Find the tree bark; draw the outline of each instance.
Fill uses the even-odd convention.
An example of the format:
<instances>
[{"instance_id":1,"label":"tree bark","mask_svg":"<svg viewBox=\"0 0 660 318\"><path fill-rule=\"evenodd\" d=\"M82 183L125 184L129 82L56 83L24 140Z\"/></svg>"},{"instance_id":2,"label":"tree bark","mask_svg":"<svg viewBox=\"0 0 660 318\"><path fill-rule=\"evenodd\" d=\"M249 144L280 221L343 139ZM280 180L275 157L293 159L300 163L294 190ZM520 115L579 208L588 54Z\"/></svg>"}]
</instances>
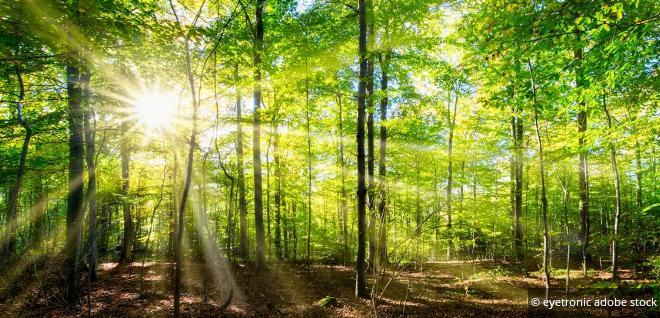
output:
<instances>
[{"instance_id":1,"label":"tree bark","mask_svg":"<svg viewBox=\"0 0 660 318\"><path fill-rule=\"evenodd\" d=\"M523 236L521 223L522 207L523 199L522 195L523 185L523 115L522 106L518 106L518 109L514 108L514 114L512 117L512 127L514 142L514 161L513 165L514 185L514 248L515 258L520 261L523 258L522 243L522 236ZM515 93L512 91L512 98Z\"/></svg>"},{"instance_id":2,"label":"tree bark","mask_svg":"<svg viewBox=\"0 0 660 318\"><path fill-rule=\"evenodd\" d=\"M447 219L448 241L446 257L447 261L451 259L452 243L452 197L453 175L453 140L457 109L458 98L458 94L456 93L453 113L451 109L451 100L452 90L450 90L448 95L447 118L447 123L449 128L448 145L448 171L446 195L447 195Z\"/></svg>"},{"instance_id":3,"label":"tree bark","mask_svg":"<svg viewBox=\"0 0 660 318\"><path fill-rule=\"evenodd\" d=\"M273 145L274 149L274 156L275 174L276 182L274 198L275 208L275 235L274 242L277 261L282 261L283 257L281 239L281 220L282 212L281 214L282 204L282 185L281 162L279 148L279 143L280 137L278 129L277 117L274 126L274 141Z\"/></svg>"},{"instance_id":4,"label":"tree bark","mask_svg":"<svg viewBox=\"0 0 660 318\"><path fill-rule=\"evenodd\" d=\"M338 120L339 146L339 155L340 177L340 206L339 206L341 218L341 225L343 249L343 264L345 267L348 263L350 258L350 254L348 238L348 220L347 193L345 185L346 177L346 165L344 155L344 143L343 120L343 108L341 92L337 92L337 101L339 109Z\"/></svg>"},{"instance_id":5,"label":"tree bark","mask_svg":"<svg viewBox=\"0 0 660 318\"><path fill-rule=\"evenodd\" d=\"M68 175L67 212L67 236L65 248L66 261L65 266L67 273L66 300L70 303L74 303L78 300L79 294L78 280L82 222L84 196L82 183L83 179L84 146L83 139L83 112L81 107L82 95L82 88L80 84L79 57L78 52L71 52L66 68L69 117L69 152Z\"/></svg>"},{"instance_id":6,"label":"tree bark","mask_svg":"<svg viewBox=\"0 0 660 318\"><path fill-rule=\"evenodd\" d=\"M25 89L21 70L19 65L15 63L14 68L19 88L19 93L17 107L17 118L19 123L25 131L16 177L10 191L7 206L7 219L5 232L7 236L3 239L5 242L4 251L0 250L3 256L3 262L8 262L15 252L16 246L16 230L18 229L17 216L19 199L25 172L26 161L29 147L30 140L32 135L32 130L23 113L24 109Z\"/></svg>"},{"instance_id":7,"label":"tree bark","mask_svg":"<svg viewBox=\"0 0 660 318\"><path fill-rule=\"evenodd\" d=\"M128 130L128 122L124 120L121 124L122 136L122 141L120 147L122 182L122 194L123 196L122 205L124 225L122 245L122 252L120 258L122 262L129 262L132 260L133 230L131 211L131 206L129 200L129 194L130 160L130 156Z\"/></svg>"},{"instance_id":8,"label":"tree bark","mask_svg":"<svg viewBox=\"0 0 660 318\"><path fill-rule=\"evenodd\" d=\"M389 101L388 96L388 78L390 53L386 52L387 53L379 55L381 68L381 80L380 87L382 95L380 102L380 132L379 155L379 192L380 200L378 210L380 219L379 234L379 260L381 264L388 264L387 239L387 208L386 185L386 180L387 168L386 164L387 154L387 110Z\"/></svg>"},{"instance_id":9,"label":"tree bark","mask_svg":"<svg viewBox=\"0 0 660 318\"><path fill-rule=\"evenodd\" d=\"M237 158L239 209L239 233L240 238L239 243L239 254L241 258L246 259L249 257L248 247L247 226L247 206L245 188L244 161L243 142L242 119L242 105L241 96L238 85L239 77L239 67L237 62L234 69L234 82L236 93L236 104L237 146L236 150Z\"/></svg>"},{"instance_id":10,"label":"tree bark","mask_svg":"<svg viewBox=\"0 0 660 318\"><path fill-rule=\"evenodd\" d=\"M366 204L367 196L365 162L365 146L364 148L365 126L366 90L367 80L367 29L366 6L366 0L358 0L359 36L359 63L360 63L357 105L357 131L356 135L357 141L357 203L358 237L357 260L356 268L357 270L356 285L356 296L365 298L369 296L366 286L366 269L365 265L366 247Z\"/></svg>"},{"instance_id":11,"label":"tree bark","mask_svg":"<svg viewBox=\"0 0 660 318\"><path fill-rule=\"evenodd\" d=\"M181 292L181 285L183 249L183 232L185 228L185 210L186 204L193 178L193 166L194 152L196 143L197 127L198 103L191 60L191 52L188 34L185 34L181 26L177 13L171 0L169 2L179 30L184 37L185 53L185 68L191 94L192 112L192 124L189 145L185 179L178 210L178 229L176 234L175 249L175 263L176 261L174 288L174 316L178 318L181 317L181 304L180 300Z\"/></svg>"},{"instance_id":12,"label":"tree bark","mask_svg":"<svg viewBox=\"0 0 660 318\"><path fill-rule=\"evenodd\" d=\"M562 199L563 209L563 221L565 237L565 242L567 250L566 255L566 274L565 289L565 293L568 294L570 282L570 253L571 249L570 232L568 220L568 207L570 196L570 185L567 178L565 180L560 178L560 183L562 187L563 193Z\"/></svg>"},{"instance_id":13,"label":"tree bark","mask_svg":"<svg viewBox=\"0 0 660 318\"><path fill-rule=\"evenodd\" d=\"M642 177L641 155L641 151L638 141L635 144L635 166L636 174L635 172L636 178L636 200L637 208L640 214L643 209L643 200Z\"/></svg>"},{"instance_id":14,"label":"tree bark","mask_svg":"<svg viewBox=\"0 0 660 318\"><path fill-rule=\"evenodd\" d=\"M533 69L531 61L528 62L531 78L532 93L534 114L534 121L538 146L539 164L541 187L541 204L542 212L543 234L543 261L544 281L547 295L550 285L549 252L549 246L550 242L547 218L548 202L546 194L545 176L544 167L544 156L540 131L538 121L537 98L537 92Z\"/></svg>"},{"instance_id":15,"label":"tree bark","mask_svg":"<svg viewBox=\"0 0 660 318\"><path fill-rule=\"evenodd\" d=\"M95 113L90 104L90 92L89 87L90 75L89 70L85 70L81 76L81 80L83 87L83 102L85 107L84 112L84 131L85 137L86 159L88 178L87 192L86 195L88 210L88 231L89 253L89 269L90 281L96 281L97 277L97 237L96 233L97 215L97 183L96 179L95 150L95 126L92 128L91 121L95 121L94 116Z\"/></svg>"},{"instance_id":16,"label":"tree bark","mask_svg":"<svg viewBox=\"0 0 660 318\"><path fill-rule=\"evenodd\" d=\"M36 250L41 250L43 246L44 227L47 210L48 196L47 192L44 188L42 177L38 177L35 181L34 191L36 196L35 198L36 204L35 202L34 212L35 218L32 236L32 247ZM37 147L37 151L40 149Z\"/></svg>"},{"instance_id":17,"label":"tree bark","mask_svg":"<svg viewBox=\"0 0 660 318\"><path fill-rule=\"evenodd\" d=\"M610 142L609 146L611 163L613 172L615 193L615 205L614 228L613 227L614 235L612 242L612 277L615 282L618 282L619 277L618 268L618 254L619 226L621 214L621 197L620 180L616 155L616 150L611 138L609 138ZM608 128L612 130L612 119L607 107L606 96L602 95L602 106L607 118Z\"/></svg>"},{"instance_id":18,"label":"tree bark","mask_svg":"<svg viewBox=\"0 0 660 318\"><path fill-rule=\"evenodd\" d=\"M377 224L376 209L375 158L374 104L374 66L375 62L373 57L374 47L374 37L375 33L374 26L373 5L372 0L366 0L367 30L367 84L367 95L366 99L367 119L367 146L368 150L367 157L368 189L368 198L369 220L368 230L369 248L369 256L368 267L372 273L376 273L377 247L376 230Z\"/></svg>"},{"instance_id":19,"label":"tree bark","mask_svg":"<svg viewBox=\"0 0 660 318\"><path fill-rule=\"evenodd\" d=\"M309 78L306 78L305 83L305 89L306 97L305 101L306 105L306 122L307 144L307 175L308 179L307 200L308 220L307 221L308 225L307 232L307 241L306 252L307 270L309 270L310 261L311 253L311 239L312 209L312 159L311 136L311 127L310 108L309 85Z\"/></svg>"},{"instance_id":20,"label":"tree bark","mask_svg":"<svg viewBox=\"0 0 660 318\"><path fill-rule=\"evenodd\" d=\"M266 269L264 230L262 192L262 177L261 160L260 137L260 110L262 94L261 82L262 78L261 63L264 46L263 45L264 28L263 19L263 13L265 0L257 0L255 14L256 26L254 42L254 103L253 126L253 154L254 176L254 197L255 219L256 243L256 264L258 269Z\"/></svg>"},{"instance_id":21,"label":"tree bark","mask_svg":"<svg viewBox=\"0 0 660 318\"><path fill-rule=\"evenodd\" d=\"M578 134L579 152L578 156L579 162L578 170L579 180L579 194L580 200L579 205L581 224L581 229L580 233L582 244L582 269L585 276L587 272L587 263L590 257L588 252L590 231L589 208L588 166L586 144L585 136L587 128L587 123L586 102L581 99L579 103L578 122ZM584 83L583 74L581 69L581 65L583 57L583 49L578 49L574 51L574 58L579 62L576 68L576 87L578 90L584 87ZM581 36L578 33L578 38Z\"/></svg>"}]
</instances>

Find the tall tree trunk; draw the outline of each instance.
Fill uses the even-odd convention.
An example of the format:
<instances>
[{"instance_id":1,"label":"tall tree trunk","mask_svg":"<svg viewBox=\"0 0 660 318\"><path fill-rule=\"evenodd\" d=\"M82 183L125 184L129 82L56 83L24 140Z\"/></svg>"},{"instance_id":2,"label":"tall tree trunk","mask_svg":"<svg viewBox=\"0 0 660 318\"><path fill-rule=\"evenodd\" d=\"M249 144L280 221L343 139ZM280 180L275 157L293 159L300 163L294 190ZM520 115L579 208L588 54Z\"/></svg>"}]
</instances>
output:
<instances>
[{"instance_id":1,"label":"tall tree trunk","mask_svg":"<svg viewBox=\"0 0 660 318\"><path fill-rule=\"evenodd\" d=\"M281 208L282 235L283 244L282 249L284 259L290 259L290 234L289 236L290 231L289 226L287 221L289 217L287 213L287 206L285 202L285 197L282 197ZM284 188L284 184L282 183L282 184Z\"/></svg>"},{"instance_id":2,"label":"tall tree trunk","mask_svg":"<svg viewBox=\"0 0 660 318\"><path fill-rule=\"evenodd\" d=\"M459 94L455 93L454 108L453 113L451 109L451 100L452 90L449 90L448 98L447 117L447 123L449 128L448 145L448 171L446 195L447 195L447 221L448 241L446 259L451 260L451 253L453 245L452 240L453 233L452 232L452 197L453 175L453 140L457 109L458 95Z\"/></svg>"},{"instance_id":3,"label":"tall tree trunk","mask_svg":"<svg viewBox=\"0 0 660 318\"><path fill-rule=\"evenodd\" d=\"M129 172L130 160L129 140L128 131L128 122L124 120L121 124L122 134L122 141L120 147L122 182L122 191L123 199L122 204L124 225L122 245L121 261L126 262L130 262L132 259L133 231L131 212L131 207L129 197L129 182L130 170Z\"/></svg>"},{"instance_id":4,"label":"tall tree trunk","mask_svg":"<svg viewBox=\"0 0 660 318\"><path fill-rule=\"evenodd\" d=\"M568 218L568 207L570 196L570 187L568 179L560 179L560 183L562 187L563 193L562 199L563 209L563 221L565 237L565 242L567 250L566 255L566 274L565 289L565 293L568 294L570 283L570 253L571 249L570 232Z\"/></svg>"},{"instance_id":5,"label":"tall tree trunk","mask_svg":"<svg viewBox=\"0 0 660 318\"><path fill-rule=\"evenodd\" d=\"M90 104L90 93L89 88L90 74L89 70L85 70L81 76L81 80L83 87L83 97L85 106L84 113L84 127L88 181L86 197L88 209L88 230L89 254L89 269L90 281L96 281L97 277L97 238L96 234L97 214L97 190L95 156L95 135L96 126L92 127L91 122L94 118L95 113Z\"/></svg>"},{"instance_id":6,"label":"tall tree trunk","mask_svg":"<svg viewBox=\"0 0 660 318\"><path fill-rule=\"evenodd\" d=\"M291 217L292 239L292 259L293 263L297 263L298 250L298 246L297 225L297 209L296 211L297 206L295 201L294 200L291 204L291 211L292 217Z\"/></svg>"},{"instance_id":7,"label":"tall tree trunk","mask_svg":"<svg viewBox=\"0 0 660 318\"><path fill-rule=\"evenodd\" d=\"M389 62L390 56L388 51L384 54L379 55L381 70L381 80L380 87L382 96L380 102L380 127L379 160L379 192L380 200L378 208L380 220L379 233L379 260L381 264L388 264L387 241L387 208L386 185L386 178L387 170L386 166L387 152L387 111L389 100L387 95L388 91L388 82Z\"/></svg>"},{"instance_id":8,"label":"tall tree trunk","mask_svg":"<svg viewBox=\"0 0 660 318\"><path fill-rule=\"evenodd\" d=\"M621 197L620 180L616 155L616 150L611 138L609 144L612 169L613 171L615 194L615 205L614 228L613 227L614 235L612 242L612 277L615 282L617 282L619 278L618 267L618 250L619 230L619 226L621 214ZM607 118L608 128L612 130L612 119L607 107L606 97L603 93L602 100L602 106Z\"/></svg>"},{"instance_id":9,"label":"tall tree trunk","mask_svg":"<svg viewBox=\"0 0 660 318\"><path fill-rule=\"evenodd\" d=\"M589 208L588 166L587 161L587 153L585 136L587 128L587 122L586 103L583 99L579 101L578 123L579 163L578 169L579 179L579 193L580 201L579 205L581 224L582 258L582 267L583 273L586 277L587 271L587 263L590 258L588 252L590 231ZM583 58L583 49L578 49L574 51L574 59L579 62L576 67L576 87L579 91L585 87L581 65ZM578 33L578 38L581 36Z\"/></svg>"},{"instance_id":10,"label":"tall tree trunk","mask_svg":"<svg viewBox=\"0 0 660 318\"><path fill-rule=\"evenodd\" d=\"M308 220L307 221L307 241L306 252L307 270L309 270L310 261L311 253L311 245L310 247L311 239L312 207L312 159L311 136L311 127L310 108L309 85L309 78L306 78L305 83L306 98L305 102L306 106L306 122L307 144L307 175L308 179L307 200Z\"/></svg>"},{"instance_id":11,"label":"tall tree trunk","mask_svg":"<svg viewBox=\"0 0 660 318\"><path fill-rule=\"evenodd\" d=\"M2 262L8 262L10 258L14 253L16 248L16 231L18 228L17 219L17 215L19 199L25 172L26 161L32 132L30 125L24 117L23 111L25 95L25 88L21 70L19 65L15 63L14 68L18 83L19 89L19 93L17 105L17 115L18 121L25 131L16 177L10 191L7 205L6 236L3 240L5 242L4 251L0 250L2 257Z\"/></svg>"},{"instance_id":12,"label":"tall tree trunk","mask_svg":"<svg viewBox=\"0 0 660 318\"><path fill-rule=\"evenodd\" d=\"M366 249L366 204L367 196L365 162L365 146L364 148L365 125L366 91L367 79L367 31L366 0L358 0L359 6L358 10L359 24L359 60L360 66L357 105L357 131L356 135L357 141L357 210L358 232L357 265L356 266L357 271L356 284L356 296L365 298L369 296L366 285L366 269L365 265Z\"/></svg>"},{"instance_id":13,"label":"tall tree trunk","mask_svg":"<svg viewBox=\"0 0 660 318\"><path fill-rule=\"evenodd\" d=\"M83 179L84 148L83 135L83 111L81 106L82 98L82 91L79 67L80 57L76 51L70 53L68 64L66 68L67 80L67 89L69 113L69 152L68 175L67 214L67 230L65 250L66 259L65 266L67 273L66 299L70 304L77 301L79 294L78 280L81 239L84 194L82 185Z\"/></svg>"},{"instance_id":14,"label":"tall tree trunk","mask_svg":"<svg viewBox=\"0 0 660 318\"><path fill-rule=\"evenodd\" d=\"M100 239L99 250L102 256L106 255L108 251L110 228L111 221L112 217L112 207L109 203L105 203L101 205L102 219L101 218L102 225L100 233Z\"/></svg>"},{"instance_id":15,"label":"tall tree trunk","mask_svg":"<svg viewBox=\"0 0 660 318\"><path fill-rule=\"evenodd\" d=\"M420 172L419 157L416 157L415 160L415 219L415 227L413 233L416 242L415 253L415 266L422 262L421 261L420 247L421 247L420 237L422 232L419 230L420 226L422 209L421 204L420 178Z\"/></svg>"},{"instance_id":16,"label":"tall tree trunk","mask_svg":"<svg viewBox=\"0 0 660 318\"><path fill-rule=\"evenodd\" d=\"M374 103L374 68L375 61L373 56L374 48L374 34L375 36L374 24L373 5L372 0L367 0L366 4L367 26L367 39L368 43L367 48L367 95L366 106L368 115L367 122L367 144L368 152L367 156L368 190L368 198L369 220L368 232L369 246L369 267L372 272L376 273L377 247L376 229L377 225L376 210L375 159Z\"/></svg>"},{"instance_id":17,"label":"tall tree trunk","mask_svg":"<svg viewBox=\"0 0 660 318\"><path fill-rule=\"evenodd\" d=\"M171 0L169 0L170 6L175 17L178 28L184 38L185 52L185 68L191 94L192 112L192 124L189 145L185 179L178 210L178 227L176 235L175 248L175 263L176 261L174 288L174 316L178 318L181 317L181 304L180 300L181 292L181 285L183 249L183 234L185 227L185 209L193 178L193 166L194 152L196 143L197 127L198 103L191 60L191 52L188 34L186 34L181 26L177 13Z\"/></svg>"},{"instance_id":18,"label":"tall tree trunk","mask_svg":"<svg viewBox=\"0 0 660 318\"><path fill-rule=\"evenodd\" d=\"M638 141L635 144L635 167L636 173L635 171L636 179L636 202L638 211L641 212L643 208L643 199L642 178L641 155L641 151Z\"/></svg>"},{"instance_id":19,"label":"tall tree trunk","mask_svg":"<svg viewBox=\"0 0 660 318\"><path fill-rule=\"evenodd\" d=\"M472 243L471 252L474 259L474 255L476 246L476 228L475 230L476 225L477 213L476 215L477 207L477 199L476 184L477 176L476 169L473 173L472 188L472 203L473 201L472 210L472 222L471 220Z\"/></svg>"},{"instance_id":20,"label":"tall tree trunk","mask_svg":"<svg viewBox=\"0 0 660 318\"><path fill-rule=\"evenodd\" d=\"M516 110L514 107L514 114L512 117L512 128L514 140L514 162L513 166L514 178L514 247L515 259L520 260L524 257L522 247L522 238L523 236L521 223L522 207L523 199L522 195L523 185L523 115L522 106L520 105ZM512 98L515 93L512 91Z\"/></svg>"},{"instance_id":21,"label":"tall tree trunk","mask_svg":"<svg viewBox=\"0 0 660 318\"><path fill-rule=\"evenodd\" d=\"M35 181L34 191L36 196L35 199L36 203L34 209L35 218L32 236L32 247L36 250L41 250L43 242L44 230L45 221L47 210L48 193L44 188L42 177L38 176ZM39 149L37 146L37 152Z\"/></svg>"},{"instance_id":22,"label":"tall tree trunk","mask_svg":"<svg viewBox=\"0 0 660 318\"><path fill-rule=\"evenodd\" d=\"M340 211L342 226L343 259L343 264L345 267L348 263L350 258L350 254L348 238L348 220L347 193L345 184L346 178L346 165L344 155L344 143L343 120L343 108L341 92L337 93L337 101L339 108L338 121L339 143L339 154L340 176Z\"/></svg>"},{"instance_id":23,"label":"tall tree trunk","mask_svg":"<svg viewBox=\"0 0 660 318\"><path fill-rule=\"evenodd\" d=\"M274 198L275 208L275 235L274 242L277 261L282 261L283 257L281 239L281 231L282 187L281 160L280 158L279 145L280 138L278 129L277 114L276 117L274 127L274 156L275 174L276 182Z\"/></svg>"},{"instance_id":24,"label":"tall tree trunk","mask_svg":"<svg viewBox=\"0 0 660 318\"><path fill-rule=\"evenodd\" d=\"M276 181L274 198L275 208L275 235L274 242L277 261L282 261L284 257L282 249L282 214L283 198L282 177L281 156L279 146L280 139L279 128L279 120L280 116L279 111L279 106L277 103L276 91L273 94L273 102L275 109L275 113L273 117L273 128L274 140L273 144L275 172Z\"/></svg>"},{"instance_id":25,"label":"tall tree trunk","mask_svg":"<svg viewBox=\"0 0 660 318\"><path fill-rule=\"evenodd\" d=\"M261 66L262 55L264 47L263 42L264 31L263 14L265 0L257 0L256 5L255 16L256 26L254 44L254 103L253 126L253 154L254 176L254 197L255 219L256 243L256 252L257 268L262 269L266 269L264 230L262 194L262 180L261 161L260 138L260 110L262 94L261 84L262 76Z\"/></svg>"},{"instance_id":26,"label":"tall tree trunk","mask_svg":"<svg viewBox=\"0 0 660 318\"><path fill-rule=\"evenodd\" d=\"M266 222L265 227L265 237L267 242L266 251L267 259L271 259L272 247L271 224L271 211L270 196L271 188L270 184L271 166L270 153L273 139L274 123L274 118L272 119L270 128L271 133L268 134L268 139L266 151L265 155L266 163L266 179L265 185L266 189L265 202Z\"/></svg>"},{"instance_id":27,"label":"tall tree trunk","mask_svg":"<svg viewBox=\"0 0 660 318\"><path fill-rule=\"evenodd\" d=\"M239 254L241 258L246 259L249 257L248 247L247 226L247 206L245 188L244 163L243 141L242 120L242 105L241 96L238 85L239 77L239 67L237 62L234 68L234 82L236 93L236 106L237 144L236 148L237 158L239 209L240 218L239 225L239 234L240 238L239 243Z\"/></svg>"},{"instance_id":28,"label":"tall tree trunk","mask_svg":"<svg viewBox=\"0 0 660 318\"><path fill-rule=\"evenodd\" d=\"M537 98L537 92L533 69L531 61L528 62L531 78L532 93L534 114L534 121L538 146L539 163L539 167L541 186L541 202L543 231L543 262L544 280L546 291L546 297L550 286L549 249L550 242L547 216L548 202L546 194L545 176L544 167L544 156L540 131L538 121Z\"/></svg>"}]
</instances>

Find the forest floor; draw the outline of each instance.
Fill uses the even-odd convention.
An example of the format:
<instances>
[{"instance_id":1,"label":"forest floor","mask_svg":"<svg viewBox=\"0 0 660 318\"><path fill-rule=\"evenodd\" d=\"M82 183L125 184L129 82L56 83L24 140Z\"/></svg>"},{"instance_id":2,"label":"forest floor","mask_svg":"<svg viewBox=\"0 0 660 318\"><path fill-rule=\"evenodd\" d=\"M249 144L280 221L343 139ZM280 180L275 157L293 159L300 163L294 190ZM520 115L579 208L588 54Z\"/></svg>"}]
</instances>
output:
<instances>
[{"instance_id":1,"label":"forest floor","mask_svg":"<svg viewBox=\"0 0 660 318\"><path fill-rule=\"evenodd\" d=\"M182 309L186 317L396 317L581 317L608 316L605 309L576 309L564 308L543 312L528 311L527 300L528 288L543 288L543 281L535 275L512 274L505 263L475 262L434 262L424 264L422 268L410 268L398 271L385 270L374 294L378 296L375 308L372 301L354 297L354 271L352 267L323 265L306 265L272 264L268 272L260 273L248 265L228 265L223 270L219 265L204 273L200 265L186 263L184 269ZM169 263L135 262L130 264L100 263L98 281L92 283L88 299L85 294L81 304L74 311L58 304L57 297L41 292L37 298L34 291L0 305L0 317L65 317L72 316L119 317L158 317L171 316L173 303L171 276L173 268ZM570 282L576 286L597 284L608 280L608 272L596 270L590 278L577 278L582 275L576 270ZM623 312L614 311L613 317L650 316L647 312L634 308ZM631 271L624 271L623 279L630 285L640 282ZM325 306L319 305L319 301L327 296L335 297L338 302ZM557 275L552 287L563 288L565 276ZM231 301L226 308L222 308L225 301L231 297ZM223 285L213 284L219 280Z\"/></svg>"}]
</instances>

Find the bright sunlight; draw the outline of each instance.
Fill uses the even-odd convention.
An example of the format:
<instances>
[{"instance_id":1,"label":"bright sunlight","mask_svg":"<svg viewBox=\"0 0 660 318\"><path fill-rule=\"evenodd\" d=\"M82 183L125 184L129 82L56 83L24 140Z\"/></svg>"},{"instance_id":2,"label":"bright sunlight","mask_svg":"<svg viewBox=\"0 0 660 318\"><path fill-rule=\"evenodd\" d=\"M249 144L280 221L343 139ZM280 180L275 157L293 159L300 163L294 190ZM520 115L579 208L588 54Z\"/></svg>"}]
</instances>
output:
<instances>
[{"instance_id":1,"label":"bright sunlight","mask_svg":"<svg viewBox=\"0 0 660 318\"><path fill-rule=\"evenodd\" d=\"M154 89L150 90L144 89L133 100L132 104L134 107L134 115L139 122L150 132L163 132L171 128L176 117L177 97L172 94L159 89Z\"/></svg>"}]
</instances>

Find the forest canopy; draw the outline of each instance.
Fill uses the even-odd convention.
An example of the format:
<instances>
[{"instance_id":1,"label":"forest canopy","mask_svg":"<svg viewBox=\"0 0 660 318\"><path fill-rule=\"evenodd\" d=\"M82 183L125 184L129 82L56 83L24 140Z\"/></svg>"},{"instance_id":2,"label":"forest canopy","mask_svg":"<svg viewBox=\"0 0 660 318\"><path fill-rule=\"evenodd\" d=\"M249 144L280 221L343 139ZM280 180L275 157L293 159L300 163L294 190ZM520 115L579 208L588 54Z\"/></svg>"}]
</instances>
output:
<instances>
[{"instance_id":1,"label":"forest canopy","mask_svg":"<svg viewBox=\"0 0 660 318\"><path fill-rule=\"evenodd\" d=\"M656 165L659 143L658 75L660 2L648 0L598 1L400 0L8 0L0 4L0 302L10 316L144 316L184 316L224 315L233 316L420 316L485 314L515 316L527 309L527 288L560 289L567 295L580 288L596 288L594 295L660 295L660 205ZM658 314L658 307L629 309L645 315ZM480 301L490 297L504 300L499 306ZM517 290L508 296L492 289ZM444 310L445 303L460 304Z\"/></svg>"}]
</instances>

